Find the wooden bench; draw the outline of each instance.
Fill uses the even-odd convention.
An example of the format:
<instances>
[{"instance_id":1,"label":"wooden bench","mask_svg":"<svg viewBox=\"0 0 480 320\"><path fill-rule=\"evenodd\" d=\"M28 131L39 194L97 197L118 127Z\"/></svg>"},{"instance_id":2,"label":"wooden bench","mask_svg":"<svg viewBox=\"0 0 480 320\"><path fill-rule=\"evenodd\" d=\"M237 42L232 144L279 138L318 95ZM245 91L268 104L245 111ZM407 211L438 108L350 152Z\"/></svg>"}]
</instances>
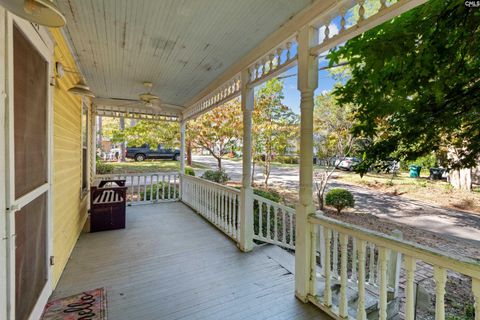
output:
<instances>
[{"instance_id":1,"label":"wooden bench","mask_svg":"<svg viewBox=\"0 0 480 320\"><path fill-rule=\"evenodd\" d=\"M107 230L121 229L125 228L126 196L126 191L125 180L101 180L97 187L95 186L91 186L90 209L90 232L104 231Z\"/></svg>"}]
</instances>

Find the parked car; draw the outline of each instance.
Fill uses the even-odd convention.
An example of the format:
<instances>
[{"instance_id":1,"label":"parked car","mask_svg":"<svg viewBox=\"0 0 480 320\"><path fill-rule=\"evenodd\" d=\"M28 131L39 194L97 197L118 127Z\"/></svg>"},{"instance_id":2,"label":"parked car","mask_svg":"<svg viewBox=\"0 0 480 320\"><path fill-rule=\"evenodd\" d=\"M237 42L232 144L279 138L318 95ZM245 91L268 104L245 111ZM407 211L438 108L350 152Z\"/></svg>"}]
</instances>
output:
<instances>
[{"instance_id":1,"label":"parked car","mask_svg":"<svg viewBox=\"0 0 480 320\"><path fill-rule=\"evenodd\" d=\"M147 143L139 147L126 147L126 158L134 159L136 161L143 161L147 159L170 159L178 161L180 160L180 150L176 149L163 148L161 144L160 144L155 148L150 147Z\"/></svg>"},{"instance_id":2,"label":"parked car","mask_svg":"<svg viewBox=\"0 0 480 320\"><path fill-rule=\"evenodd\" d=\"M335 165L340 169L350 171L354 170L354 167L360 163L361 161L360 159L352 157L347 157L342 159L338 159L335 161Z\"/></svg>"}]
</instances>

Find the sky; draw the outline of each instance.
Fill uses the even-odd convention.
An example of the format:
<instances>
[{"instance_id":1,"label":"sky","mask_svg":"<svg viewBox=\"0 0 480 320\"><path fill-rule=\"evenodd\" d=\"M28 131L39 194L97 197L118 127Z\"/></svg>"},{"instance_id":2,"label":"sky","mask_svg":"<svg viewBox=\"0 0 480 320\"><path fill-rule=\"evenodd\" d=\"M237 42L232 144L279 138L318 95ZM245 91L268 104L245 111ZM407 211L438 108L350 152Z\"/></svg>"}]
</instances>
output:
<instances>
[{"instance_id":1,"label":"sky","mask_svg":"<svg viewBox=\"0 0 480 320\"><path fill-rule=\"evenodd\" d=\"M295 75L281 80L284 82L284 96L283 103L291 108L295 113L300 114L300 93L297 88L297 76L298 70L296 66L279 75L279 78L290 75ZM319 94L331 91L334 87L335 81L327 70L320 70L318 74L318 87L315 91L315 96L319 95ZM329 26L330 36L338 34L340 23L339 18L335 18ZM319 30L319 43L321 43L325 37L324 33L325 27L321 27ZM324 58L320 58L319 63L319 67L324 67L328 65L328 61ZM292 55L296 55L296 45L291 50Z\"/></svg>"}]
</instances>

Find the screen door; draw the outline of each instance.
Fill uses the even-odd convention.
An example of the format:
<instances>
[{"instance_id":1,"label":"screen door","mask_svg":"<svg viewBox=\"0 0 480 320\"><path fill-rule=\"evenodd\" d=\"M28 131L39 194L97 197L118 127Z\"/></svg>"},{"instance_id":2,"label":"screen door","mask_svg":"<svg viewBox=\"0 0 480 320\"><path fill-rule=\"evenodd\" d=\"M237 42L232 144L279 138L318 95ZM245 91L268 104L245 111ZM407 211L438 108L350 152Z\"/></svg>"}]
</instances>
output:
<instances>
[{"instance_id":1,"label":"screen door","mask_svg":"<svg viewBox=\"0 0 480 320\"><path fill-rule=\"evenodd\" d=\"M20 320L28 319L35 309L42 308L48 296L49 278L49 199L50 195L49 176L49 115L49 64L46 55L39 52L39 42L32 42L30 34L13 22L12 26L13 80L10 84L13 88L13 104L9 103L8 116L9 120L8 143L9 170L8 197L7 201L11 209L9 225L14 232L10 246L10 283L11 307L14 311L14 318Z\"/></svg>"}]
</instances>

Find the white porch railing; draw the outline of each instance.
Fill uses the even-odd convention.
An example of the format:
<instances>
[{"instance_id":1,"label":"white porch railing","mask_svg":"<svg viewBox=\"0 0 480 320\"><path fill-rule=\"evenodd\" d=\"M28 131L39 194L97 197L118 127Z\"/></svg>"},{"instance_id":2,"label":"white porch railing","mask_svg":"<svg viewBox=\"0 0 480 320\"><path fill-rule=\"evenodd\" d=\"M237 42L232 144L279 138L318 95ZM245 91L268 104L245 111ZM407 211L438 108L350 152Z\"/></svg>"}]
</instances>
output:
<instances>
[{"instance_id":1,"label":"white porch railing","mask_svg":"<svg viewBox=\"0 0 480 320\"><path fill-rule=\"evenodd\" d=\"M480 262L446 255L438 251L434 250L390 236L368 230L333 219L319 215L309 218L309 223L312 228L319 227L318 240L323 244L325 255L320 258L322 266L329 266L322 268L320 275L317 273L316 252L311 251L312 271L316 276L312 277L310 301L337 319L345 319L352 316L351 308L353 304L356 319L366 319L366 302L367 290L373 290L378 292L378 299L379 319L387 319L387 310L389 302L396 295L398 280L398 273L394 274L395 280L389 272L392 268L399 268L400 254L404 257L403 262L406 275L406 292L405 319L413 320L415 313L415 289L414 284L416 264L417 260L423 261L433 266L436 285L436 319L445 319L444 299L446 292L446 283L447 269L472 278L472 288L476 303L476 320L480 319ZM353 283L356 292L354 296L347 294L347 289L352 287ZM340 247L340 256L336 249ZM311 245L315 249L315 242ZM317 287L322 289L317 292Z\"/></svg>"},{"instance_id":2,"label":"white porch railing","mask_svg":"<svg viewBox=\"0 0 480 320\"><path fill-rule=\"evenodd\" d=\"M222 185L206 180L192 176L184 175L182 178L182 201L195 210L227 235L237 242L239 241L240 231L239 209L240 191L234 188Z\"/></svg>"},{"instance_id":3,"label":"white porch railing","mask_svg":"<svg viewBox=\"0 0 480 320\"><path fill-rule=\"evenodd\" d=\"M286 248L291 249L295 249L295 210L289 207L277 203L257 195L254 195L254 240L270 243Z\"/></svg>"},{"instance_id":4,"label":"white porch railing","mask_svg":"<svg viewBox=\"0 0 480 320\"><path fill-rule=\"evenodd\" d=\"M163 202L177 201L180 199L179 178L179 173L175 172L158 172L160 173L128 174L114 174L96 175L96 180L121 179L125 179L127 188L127 204L141 204Z\"/></svg>"}]
</instances>

